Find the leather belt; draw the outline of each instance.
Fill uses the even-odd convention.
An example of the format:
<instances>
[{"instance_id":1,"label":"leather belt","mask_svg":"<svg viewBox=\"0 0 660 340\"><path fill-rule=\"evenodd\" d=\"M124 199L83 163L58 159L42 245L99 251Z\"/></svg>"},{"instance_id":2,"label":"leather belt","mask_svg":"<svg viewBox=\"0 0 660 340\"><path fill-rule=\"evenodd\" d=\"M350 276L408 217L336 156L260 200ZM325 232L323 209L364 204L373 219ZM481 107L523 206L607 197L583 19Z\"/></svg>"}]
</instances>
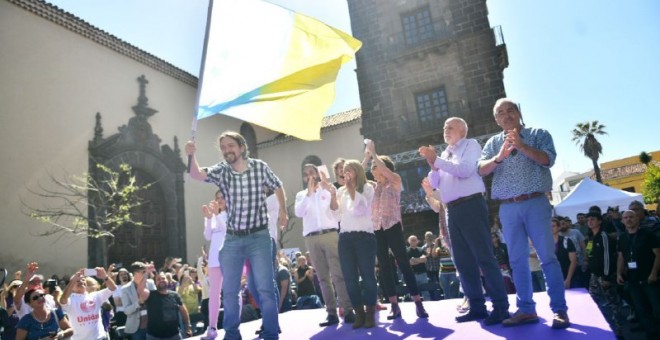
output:
<instances>
[{"instance_id":1,"label":"leather belt","mask_svg":"<svg viewBox=\"0 0 660 340\"><path fill-rule=\"evenodd\" d=\"M483 193L477 193L463 197L457 199L452 201L445 204L448 207L452 207L456 205L474 198L479 197L483 197Z\"/></svg>"},{"instance_id":2,"label":"leather belt","mask_svg":"<svg viewBox=\"0 0 660 340\"><path fill-rule=\"evenodd\" d=\"M312 236L321 235L333 232L337 232L337 229L335 228L331 228L329 229L324 229L319 231L311 232L305 235L304 237L308 237Z\"/></svg>"},{"instance_id":3,"label":"leather belt","mask_svg":"<svg viewBox=\"0 0 660 340\"><path fill-rule=\"evenodd\" d=\"M267 224L259 227L247 229L233 230L235 229L227 229L227 234L234 236L244 236L249 235L266 229L268 228Z\"/></svg>"},{"instance_id":4,"label":"leather belt","mask_svg":"<svg viewBox=\"0 0 660 340\"><path fill-rule=\"evenodd\" d=\"M502 203L506 203L521 202L544 195L544 193L540 192L533 192L535 193L525 194L511 198L501 200Z\"/></svg>"}]
</instances>

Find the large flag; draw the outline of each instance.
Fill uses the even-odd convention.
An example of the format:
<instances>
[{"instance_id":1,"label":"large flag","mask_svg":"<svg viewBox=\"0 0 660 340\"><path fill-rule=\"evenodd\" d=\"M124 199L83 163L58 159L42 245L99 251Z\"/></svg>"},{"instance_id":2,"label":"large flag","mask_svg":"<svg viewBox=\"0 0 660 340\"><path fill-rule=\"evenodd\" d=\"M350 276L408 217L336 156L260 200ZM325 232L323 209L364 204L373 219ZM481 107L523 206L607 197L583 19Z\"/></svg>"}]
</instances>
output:
<instances>
[{"instance_id":1,"label":"large flag","mask_svg":"<svg viewBox=\"0 0 660 340\"><path fill-rule=\"evenodd\" d=\"M352 58L361 45L360 41L341 31L314 19L267 2L256 0L217 0L211 7L207 32L204 62L200 79L200 91L196 118L200 119L217 114L227 115L305 140L319 140L322 119L335 98L335 82L340 67Z\"/></svg>"}]
</instances>

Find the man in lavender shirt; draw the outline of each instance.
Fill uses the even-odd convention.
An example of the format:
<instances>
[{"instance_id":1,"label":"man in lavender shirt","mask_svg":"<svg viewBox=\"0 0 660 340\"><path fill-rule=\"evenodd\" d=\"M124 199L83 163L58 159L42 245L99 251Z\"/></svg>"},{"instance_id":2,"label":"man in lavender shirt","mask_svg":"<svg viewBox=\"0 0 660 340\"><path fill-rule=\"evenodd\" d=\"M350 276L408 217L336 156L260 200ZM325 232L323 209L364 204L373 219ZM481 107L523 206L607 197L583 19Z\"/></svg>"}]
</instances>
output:
<instances>
[{"instance_id":1,"label":"man in lavender shirt","mask_svg":"<svg viewBox=\"0 0 660 340\"><path fill-rule=\"evenodd\" d=\"M460 280L464 293L470 303L470 311L456 317L457 323L483 319L486 325L498 324L509 317L509 305L503 279L494 255L489 226L487 206L484 196L485 186L477 171L477 163L481 155L481 147L475 139L466 139L468 128L466 123L462 118L453 117L446 120L444 127L444 138L448 146L439 157L432 146L419 148L419 152L427 161L432 168L428 177L432 186L440 189L443 203L447 206L448 223L450 238L453 248L453 257L457 270L461 273ZM489 315L486 308L480 275L480 270L484 277L486 289L493 303L493 310Z\"/></svg>"}]
</instances>

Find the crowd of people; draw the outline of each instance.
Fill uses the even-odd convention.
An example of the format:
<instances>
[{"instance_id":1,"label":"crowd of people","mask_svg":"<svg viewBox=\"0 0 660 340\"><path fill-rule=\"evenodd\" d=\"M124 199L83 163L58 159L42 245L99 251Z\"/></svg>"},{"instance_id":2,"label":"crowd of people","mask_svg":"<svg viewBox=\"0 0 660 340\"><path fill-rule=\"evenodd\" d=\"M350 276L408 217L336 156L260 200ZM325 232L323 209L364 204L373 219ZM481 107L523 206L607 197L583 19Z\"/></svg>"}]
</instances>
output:
<instances>
[{"instance_id":1,"label":"crowd of people","mask_svg":"<svg viewBox=\"0 0 660 340\"><path fill-rule=\"evenodd\" d=\"M442 132L448 146L438 154L433 146L421 146L418 151L432 169L421 185L430 206L438 213L438 235L429 230L422 238L405 231L401 214L401 180L390 157L377 154L375 142L366 139L363 161L338 159L333 165L336 182L331 182L325 166L305 164L301 175L306 187L295 195L295 215L301 219L306 251L290 259L276 250L277 229L289 224L283 183L265 162L250 157L245 137L227 130L217 139L223 160L211 167L199 167L194 141L187 142L185 149L191 160L190 177L218 186L215 197L201 209L205 222L203 235L210 244L194 266L169 257L158 271L152 262L136 261L128 268L82 269L63 281L42 281L36 263L29 263L23 278L20 273L3 290L3 325L8 320L2 339L107 339L122 336L132 339L179 339L194 335L193 323L203 322L202 339L214 339L222 327L225 339L240 339L239 323L256 319L262 320L261 339L278 339L281 332L277 314L296 308L325 308L326 318L318 324L322 328L343 322L354 329L378 327L375 312L389 303L388 321L401 318L401 294L414 302L417 318L430 318L423 303L436 299L465 297L457 308L456 323L480 321L485 325L519 326L539 322L532 293L546 290L553 315L551 328L564 329L570 326L565 289L587 288L619 337L622 301L632 305L641 327L650 338L657 338L660 313L658 278L660 259L657 218L646 214L642 202L634 202L621 215L616 207L603 214L596 205L578 217L574 226L568 217L554 216L547 194L553 185L549 170L556 157L552 136L545 129L525 127L518 105L506 97L495 102L492 115L503 131L490 138L482 149L475 139L467 139L468 123L459 117L447 118ZM483 177L492 175L491 199L500 202L495 221L490 220ZM516 294L516 311L511 314L507 294ZM487 298L493 303L490 312L485 305Z\"/></svg>"}]
</instances>

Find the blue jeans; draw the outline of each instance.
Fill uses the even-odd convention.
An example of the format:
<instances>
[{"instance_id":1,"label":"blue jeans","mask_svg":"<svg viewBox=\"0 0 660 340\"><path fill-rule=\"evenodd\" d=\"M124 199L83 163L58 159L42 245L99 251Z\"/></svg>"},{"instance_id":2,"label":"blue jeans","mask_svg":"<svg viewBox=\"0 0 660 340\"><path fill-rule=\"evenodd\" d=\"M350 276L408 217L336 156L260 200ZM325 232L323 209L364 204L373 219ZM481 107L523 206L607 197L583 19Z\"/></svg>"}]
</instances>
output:
<instances>
[{"instance_id":1,"label":"blue jeans","mask_svg":"<svg viewBox=\"0 0 660 340\"><path fill-rule=\"evenodd\" d=\"M439 282L444 294L444 299L450 299L459 297L459 293L457 289L452 288L452 284L455 286L459 284L457 277L455 272L445 273L441 272L440 275Z\"/></svg>"},{"instance_id":2,"label":"blue jeans","mask_svg":"<svg viewBox=\"0 0 660 340\"><path fill-rule=\"evenodd\" d=\"M485 287L495 309L508 310L509 306L508 299L502 275L496 259L495 259L488 219L488 208L484 197L479 195L447 207L449 237L452 245L452 258L456 268L460 273L459 277L464 294L469 299L471 310L477 312L486 310L484 293L482 287ZM485 279L482 284L481 273Z\"/></svg>"},{"instance_id":3,"label":"blue jeans","mask_svg":"<svg viewBox=\"0 0 660 340\"><path fill-rule=\"evenodd\" d=\"M258 290L254 281L254 272L253 274L254 269L250 265L250 269L247 275L247 284L249 292L254 296L255 300L260 308L261 308L260 296ZM274 265L273 269L276 274L278 266L274 264L276 260L276 252L277 246L274 239L271 238L272 242L272 261ZM279 290L275 281L275 277L274 276L273 281L276 297L276 301L279 301Z\"/></svg>"},{"instance_id":4,"label":"blue jeans","mask_svg":"<svg viewBox=\"0 0 660 340\"><path fill-rule=\"evenodd\" d=\"M272 242L268 230L266 229L255 233L243 236L227 235L223 248L220 252L219 256L223 277L223 296L224 310L223 327L225 331L225 339L240 339L239 327L240 321L240 281L245 260L249 259L252 270L263 318L264 331L261 336L265 339L278 339L278 303L275 292L272 255L271 247Z\"/></svg>"},{"instance_id":5,"label":"blue jeans","mask_svg":"<svg viewBox=\"0 0 660 340\"><path fill-rule=\"evenodd\" d=\"M340 265L344 278L349 297L353 306L358 308L363 305L372 306L376 306L377 294L377 285L375 275L376 239L374 234L366 232L345 232L339 234L339 240L338 244ZM362 278L362 283L364 291L364 299L359 281L360 277Z\"/></svg>"},{"instance_id":6,"label":"blue jeans","mask_svg":"<svg viewBox=\"0 0 660 340\"><path fill-rule=\"evenodd\" d=\"M428 284L428 276L426 272L422 273L416 273L415 276L416 284L419 291L419 287L428 287L427 282ZM423 288L425 289L420 291L420 292L422 296L425 301L430 301L430 295L428 289L429 288Z\"/></svg>"},{"instance_id":7,"label":"blue jeans","mask_svg":"<svg viewBox=\"0 0 660 340\"><path fill-rule=\"evenodd\" d=\"M552 209L547 198L544 195L521 202L500 204L499 215L508 249L510 262L513 274L513 279L517 292L517 306L520 311L526 313L535 313L535 303L533 299L532 278L529 266L529 238L535 248L546 280L547 292L550 298L550 307L553 312L567 311L563 278L560 265L556 257L554 240L550 227Z\"/></svg>"},{"instance_id":8,"label":"blue jeans","mask_svg":"<svg viewBox=\"0 0 660 340\"><path fill-rule=\"evenodd\" d=\"M134 333L130 334L126 334L126 336L130 337L131 340L145 340L147 335L147 331L146 328L142 328L144 329L139 329Z\"/></svg>"}]
</instances>

